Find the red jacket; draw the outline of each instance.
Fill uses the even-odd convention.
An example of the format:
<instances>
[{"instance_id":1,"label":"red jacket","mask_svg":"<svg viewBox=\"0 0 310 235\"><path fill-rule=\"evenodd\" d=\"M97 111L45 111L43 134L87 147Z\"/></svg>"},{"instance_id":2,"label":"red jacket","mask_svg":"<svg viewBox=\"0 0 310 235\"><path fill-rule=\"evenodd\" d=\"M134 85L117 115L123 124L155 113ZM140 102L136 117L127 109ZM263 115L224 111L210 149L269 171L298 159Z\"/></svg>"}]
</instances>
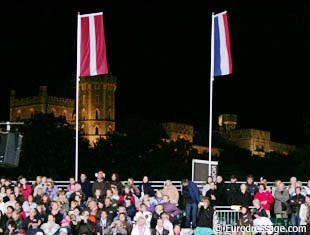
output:
<instances>
[{"instance_id":1,"label":"red jacket","mask_svg":"<svg viewBox=\"0 0 310 235\"><path fill-rule=\"evenodd\" d=\"M20 188L20 190L23 195L25 201L29 200L28 199L28 196L32 193L32 189L30 185L26 184L26 185L25 189L22 185Z\"/></svg>"},{"instance_id":2,"label":"red jacket","mask_svg":"<svg viewBox=\"0 0 310 235\"><path fill-rule=\"evenodd\" d=\"M118 202L120 204L118 205L123 205L124 202L126 197L130 197L131 201L132 204L135 205L135 197L131 194L126 194L128 195L121 194Z\"/></svg>"},{"instance_id":3,"label":"red jacket","mask_svg":"<svg viewBox=\"0 0 310 235\"><path fill-rule=\"evenodd\" d=\"M266 191L260 192L260 191L255 194L254 199L258 199L261 203L261 207L264 209L269 211L270 210L270 206L274 201L274 199L272 195L269 191L265 190ZM267 201L267 203L266 204L262 204L263 201Z\"/></svg>"}]
</instances>

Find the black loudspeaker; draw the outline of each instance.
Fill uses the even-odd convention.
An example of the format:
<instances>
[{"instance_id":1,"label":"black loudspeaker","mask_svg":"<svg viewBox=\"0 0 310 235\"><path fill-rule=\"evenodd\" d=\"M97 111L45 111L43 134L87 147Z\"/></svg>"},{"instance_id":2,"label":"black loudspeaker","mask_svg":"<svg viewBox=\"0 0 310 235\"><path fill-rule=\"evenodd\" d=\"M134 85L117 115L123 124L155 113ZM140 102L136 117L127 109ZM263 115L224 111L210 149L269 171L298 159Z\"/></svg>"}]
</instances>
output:
<instances>
[{"instance_id":1,"label":"black loudspeaker","mask_svg":"<svg viewBox=\"0 0 310 235\"><path fill-rule=\"evenodd\" d=\"M23 136L16 132L15 133L9 132L1 132L0 135L0 167L18 167L19 163L19 160Z\"/></svg>"}]
</instances>

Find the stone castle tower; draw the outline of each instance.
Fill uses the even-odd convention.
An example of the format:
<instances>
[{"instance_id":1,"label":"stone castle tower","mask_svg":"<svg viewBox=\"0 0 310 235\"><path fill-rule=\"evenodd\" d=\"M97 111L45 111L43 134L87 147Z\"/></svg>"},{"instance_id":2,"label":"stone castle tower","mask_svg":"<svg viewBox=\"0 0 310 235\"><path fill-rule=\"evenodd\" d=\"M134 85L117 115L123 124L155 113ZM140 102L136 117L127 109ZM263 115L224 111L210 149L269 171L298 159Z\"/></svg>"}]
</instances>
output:
<instances>
[{"instance_id":1,"label":"stone castle tower","mask_svg":"<svg viewBox=\"0 0 310 235\"><path fill-rule=\"evenodd\" d=\"M83 135L92 143L99 137L107 133L111 132L115 130L115 102L116 80L115 76L109 75L101 75L103 76L83 77L80 80L79 107L79 122L81 134Z\"/></svg>"},{"instance_id":2,"label":"stone castle tower","mask_svg":"<svg viewBox=\"0 0 310 235\"><path fill-rule=\"evenodd\" d=\"M115 93L117 85L115 76L109 75L99 75L101 76L83 77L80 80L79 107L79 126L81 135L82 135L89 140L91 145L99 138L104 136L107 133L115 130ZM37 96L31 97L17 98L14 90L11 91L10 100L10 121L20 121L30 119L36 113L52 113L56 116L64 116L69 123L75 126L75 101L74 99L49 96L47 90L47 86L40 86L40 88Z\"/></svg>"}]
</instances>

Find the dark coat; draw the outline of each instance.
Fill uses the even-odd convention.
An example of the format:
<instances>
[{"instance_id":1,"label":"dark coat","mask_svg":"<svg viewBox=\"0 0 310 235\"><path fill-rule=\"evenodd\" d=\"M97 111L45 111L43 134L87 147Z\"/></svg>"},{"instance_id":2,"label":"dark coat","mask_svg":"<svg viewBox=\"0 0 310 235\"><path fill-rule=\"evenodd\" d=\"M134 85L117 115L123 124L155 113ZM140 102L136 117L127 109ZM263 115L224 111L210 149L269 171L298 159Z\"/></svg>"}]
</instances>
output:
<instances>
[{"instance_id":1,"label":"dark coat","mask_svg":"<svg viewBox=\"0 0 310 235\"><path fill-rule=\"evenodd\" d=\"M243 193L240 191L239 190L236 194L235 203L237 205L239 205L247 207L251 206L253 203L252 204L252 199L250 193L247 192Z\"/></svg>"},{"instance_id":2,"label":"dark coat","mask_svg":"<svg viewBox=\"0 0 310 235\"><path fill-rule=\"evenodd\" d=\"M214 211L212 207L210 206L209 206L205 209L202 205L199 209L197 217L197 227L204 227L213 228L213 217Z\"/></svg>"},{"instance_id":3,"label":"dark coat","mask_svg":"<svg viewBox=\"0 0 310 235\"><path fill-rule=\"evenodd\" d=\"M146 182L148 183L142 183L139 187L140 193L148 194L150 197L153 197L155 193L154 192L153 188L151 187L150 183Z\"/></svg>"},{"instance_id":4,"label":"dark coat","mask_svg":"<svg viewBox=\"0 0 310 235\"><path fill-rule=\"evenodd\" d=\"M212 206L214 206L218 205L217 203L219 198L219 194L216 189L212 190L211 188L210 190L208 190L205 196L209 198ZM215 199L216 200L212 200L211 195L214 195Z\"/></svg>"},{"instance_id":5,"label":"dark coat","mask_svg":"<svg viewBox=\"0 0 310 235\"><path fill-rule=\"evenodd\" d=\"M227 202L226 195L226 188L225 183L221 182L223 183L217 183L216 186L218 195L217 200L217 204L218 206L222 206L226 205L226 200Z\"/></svg>"},{"instance_id":6,"label":"dark coat","mask_svg":"<svg viewBox=\"0 0 310 235\"><path fill-rule=\"evenodd\" d=\"M90 182L90 181L87 180L83 182L79 181L79 182L81 186L82 191L85 195L86 199L92 195L92 186Z\"/></svg>"},{"instance_id":7,"label":"dark coat","mask_svg":"<svg viewBox=\"0 0 310 235\"><path fill-rule=\"evenodd\" d=\"M236 183L230 183L226 185L226 193L227 205L229 205L229 206L234 204L236 199L237 192L239 191L240 187L240 185Z\"/></svg>"}]
</instances>

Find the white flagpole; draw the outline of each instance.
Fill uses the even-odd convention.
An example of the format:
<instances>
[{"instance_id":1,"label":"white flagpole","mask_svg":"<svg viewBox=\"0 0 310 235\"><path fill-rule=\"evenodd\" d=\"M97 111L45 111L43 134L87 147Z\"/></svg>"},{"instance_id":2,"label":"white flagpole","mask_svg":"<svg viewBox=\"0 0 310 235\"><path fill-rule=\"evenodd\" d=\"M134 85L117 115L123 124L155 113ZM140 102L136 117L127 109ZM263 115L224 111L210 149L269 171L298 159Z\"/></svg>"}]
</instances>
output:
<instances>
[{"instance_id":1,"label":"white flagpole","mask_svg":"<svg viewBox=\"0 0 310 235\"><path fill-rule=\"evenodd\" d=\"M208 145L209 153L209 158L208 173L210 177L211 175L211 168L212 150L212 113L213 107L212 109L213 99L213 90L214 72L214 13L212 13L212 19L211 38L211 61L210 66L211 64L210 73L210 99L209 122L209 147Z\"/></svg>"},{"instance_id":2,"label":"white flagpole","mask_svg":"<svg viewBox=\"0 0 310 235\"><path fill-rule=\"evenodd\" d=\"M77 182L78 178L78 149L79 131L79 91L80 63L80 33L81 35L80 26L80 15L78 11L77 24L77 57L76 76L76 106L75 125L75 179Z\"/></svg>"}]
</instances>

